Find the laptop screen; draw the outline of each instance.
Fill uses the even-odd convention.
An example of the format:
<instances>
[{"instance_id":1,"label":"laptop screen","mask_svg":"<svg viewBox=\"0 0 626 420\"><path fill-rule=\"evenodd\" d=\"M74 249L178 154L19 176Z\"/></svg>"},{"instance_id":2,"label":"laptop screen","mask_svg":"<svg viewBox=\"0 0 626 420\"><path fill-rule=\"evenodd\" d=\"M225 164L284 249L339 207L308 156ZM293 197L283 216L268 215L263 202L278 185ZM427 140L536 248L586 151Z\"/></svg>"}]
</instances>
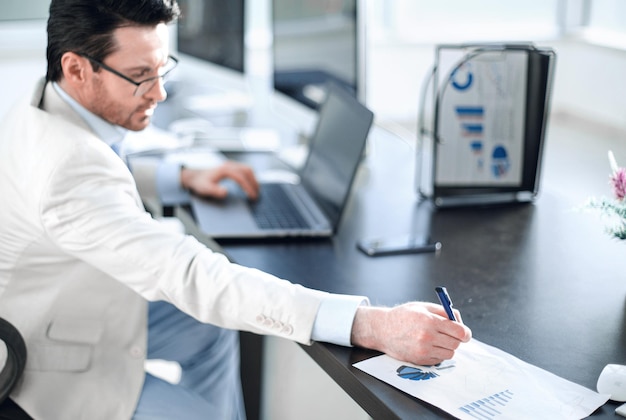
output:
<instances>
[{"instance_id":1,"label":"laptop screen","mask_svg":"<svg viewBox=\"0 0 626 420\"><path fill-rule=\"evenodd\" d=\"M314 195L333 226L337 226L354 177L362 156L367 136L373 120L373 113L338 85L334 85L329 88L326 100L321 108L317 127L310 144L311 149L306 162L300 174L302 182L309 192Z\"/></svg>"}]
</instances>

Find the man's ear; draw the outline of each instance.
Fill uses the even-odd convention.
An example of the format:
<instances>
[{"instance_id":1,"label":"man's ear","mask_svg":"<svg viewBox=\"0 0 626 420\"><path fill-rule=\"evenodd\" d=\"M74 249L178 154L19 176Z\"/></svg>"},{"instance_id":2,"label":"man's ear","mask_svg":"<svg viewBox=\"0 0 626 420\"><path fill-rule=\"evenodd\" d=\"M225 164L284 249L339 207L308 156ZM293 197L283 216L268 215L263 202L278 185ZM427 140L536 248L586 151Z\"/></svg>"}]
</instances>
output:
<instances>
[{"instance_id":1,"label":"man's ear","mask_svg":"<svg viewBox=\"0 0 626 420\"><path fill-rule=\"evenodd\" d=\"M64 78L68 84L77 89L85 83L90 73L93 72L91 65L88 59L73 52L65 52L60 60Z\"/></svg>"}]
</instances>

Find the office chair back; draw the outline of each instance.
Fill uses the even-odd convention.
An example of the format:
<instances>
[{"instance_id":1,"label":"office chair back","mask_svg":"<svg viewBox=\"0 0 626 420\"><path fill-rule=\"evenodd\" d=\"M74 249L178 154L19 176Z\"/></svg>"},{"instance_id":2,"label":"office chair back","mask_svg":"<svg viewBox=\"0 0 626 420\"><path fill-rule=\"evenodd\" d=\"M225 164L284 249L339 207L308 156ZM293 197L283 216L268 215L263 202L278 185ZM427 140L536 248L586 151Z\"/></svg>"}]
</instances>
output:
<instances>
[{"instance_id":1,"label":"office chair back","mask_svg":"<svg viewBox=\"0 0 626 420\"><path fill-rule=\"evenodd\" d=\"M27 356L26 346L22 336L16 328L11 323L0 317L0 341L3 341L7 350L7 356L4 367L0 373L0 420L7 419L32 419L16 404L12 400L8 398L12 390L20 378L25 367Z\"/></svg>"}]
</instances>

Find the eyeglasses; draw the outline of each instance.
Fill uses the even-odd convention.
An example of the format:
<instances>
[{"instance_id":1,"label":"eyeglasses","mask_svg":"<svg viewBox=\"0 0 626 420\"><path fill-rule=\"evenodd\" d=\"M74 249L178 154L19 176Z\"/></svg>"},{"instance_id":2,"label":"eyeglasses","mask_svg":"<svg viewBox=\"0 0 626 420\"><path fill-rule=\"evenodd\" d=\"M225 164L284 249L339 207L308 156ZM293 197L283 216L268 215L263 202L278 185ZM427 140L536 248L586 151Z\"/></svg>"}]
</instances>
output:
<instances>
[{"instance_id":1,"label":"eyeglasses","mask_svg":"<svg viewBox=\"0 0 626 420\"><path fill-rule=\"evenodd\" d=\"M167 62L159 70L160 75L149 78L139 82L135 81L116 70L101 62L85 54L79 54L79 55L83 56L93 63L101 67L105 70L131 83L136 86L134 96L142 96L153 88L160 78L164 83L166 80L166 76L178 65L178 59L172 56L168 56Z\"/></svg>"}]
</instances>

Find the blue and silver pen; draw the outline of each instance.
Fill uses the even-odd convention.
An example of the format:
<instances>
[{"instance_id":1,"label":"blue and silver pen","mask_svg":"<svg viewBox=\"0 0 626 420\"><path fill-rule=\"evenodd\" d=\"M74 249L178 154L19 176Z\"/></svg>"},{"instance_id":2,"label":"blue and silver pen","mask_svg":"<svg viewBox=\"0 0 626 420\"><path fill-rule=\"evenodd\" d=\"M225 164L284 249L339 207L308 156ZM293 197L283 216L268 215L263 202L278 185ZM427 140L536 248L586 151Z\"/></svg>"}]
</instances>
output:
<instances>
[{"instance_id":1,"label":"blue and silver pen","mask_svg":"<svg viewBox=\"0 0 626 420\"><path fill-rule=\"evenodd\" d=\"M436 287L436 291L439 299L447 314L449 319L453 321L457 321L457 320L452 310L453 305L446 288L444 287Z\"/></svg>"}]
</instances>

